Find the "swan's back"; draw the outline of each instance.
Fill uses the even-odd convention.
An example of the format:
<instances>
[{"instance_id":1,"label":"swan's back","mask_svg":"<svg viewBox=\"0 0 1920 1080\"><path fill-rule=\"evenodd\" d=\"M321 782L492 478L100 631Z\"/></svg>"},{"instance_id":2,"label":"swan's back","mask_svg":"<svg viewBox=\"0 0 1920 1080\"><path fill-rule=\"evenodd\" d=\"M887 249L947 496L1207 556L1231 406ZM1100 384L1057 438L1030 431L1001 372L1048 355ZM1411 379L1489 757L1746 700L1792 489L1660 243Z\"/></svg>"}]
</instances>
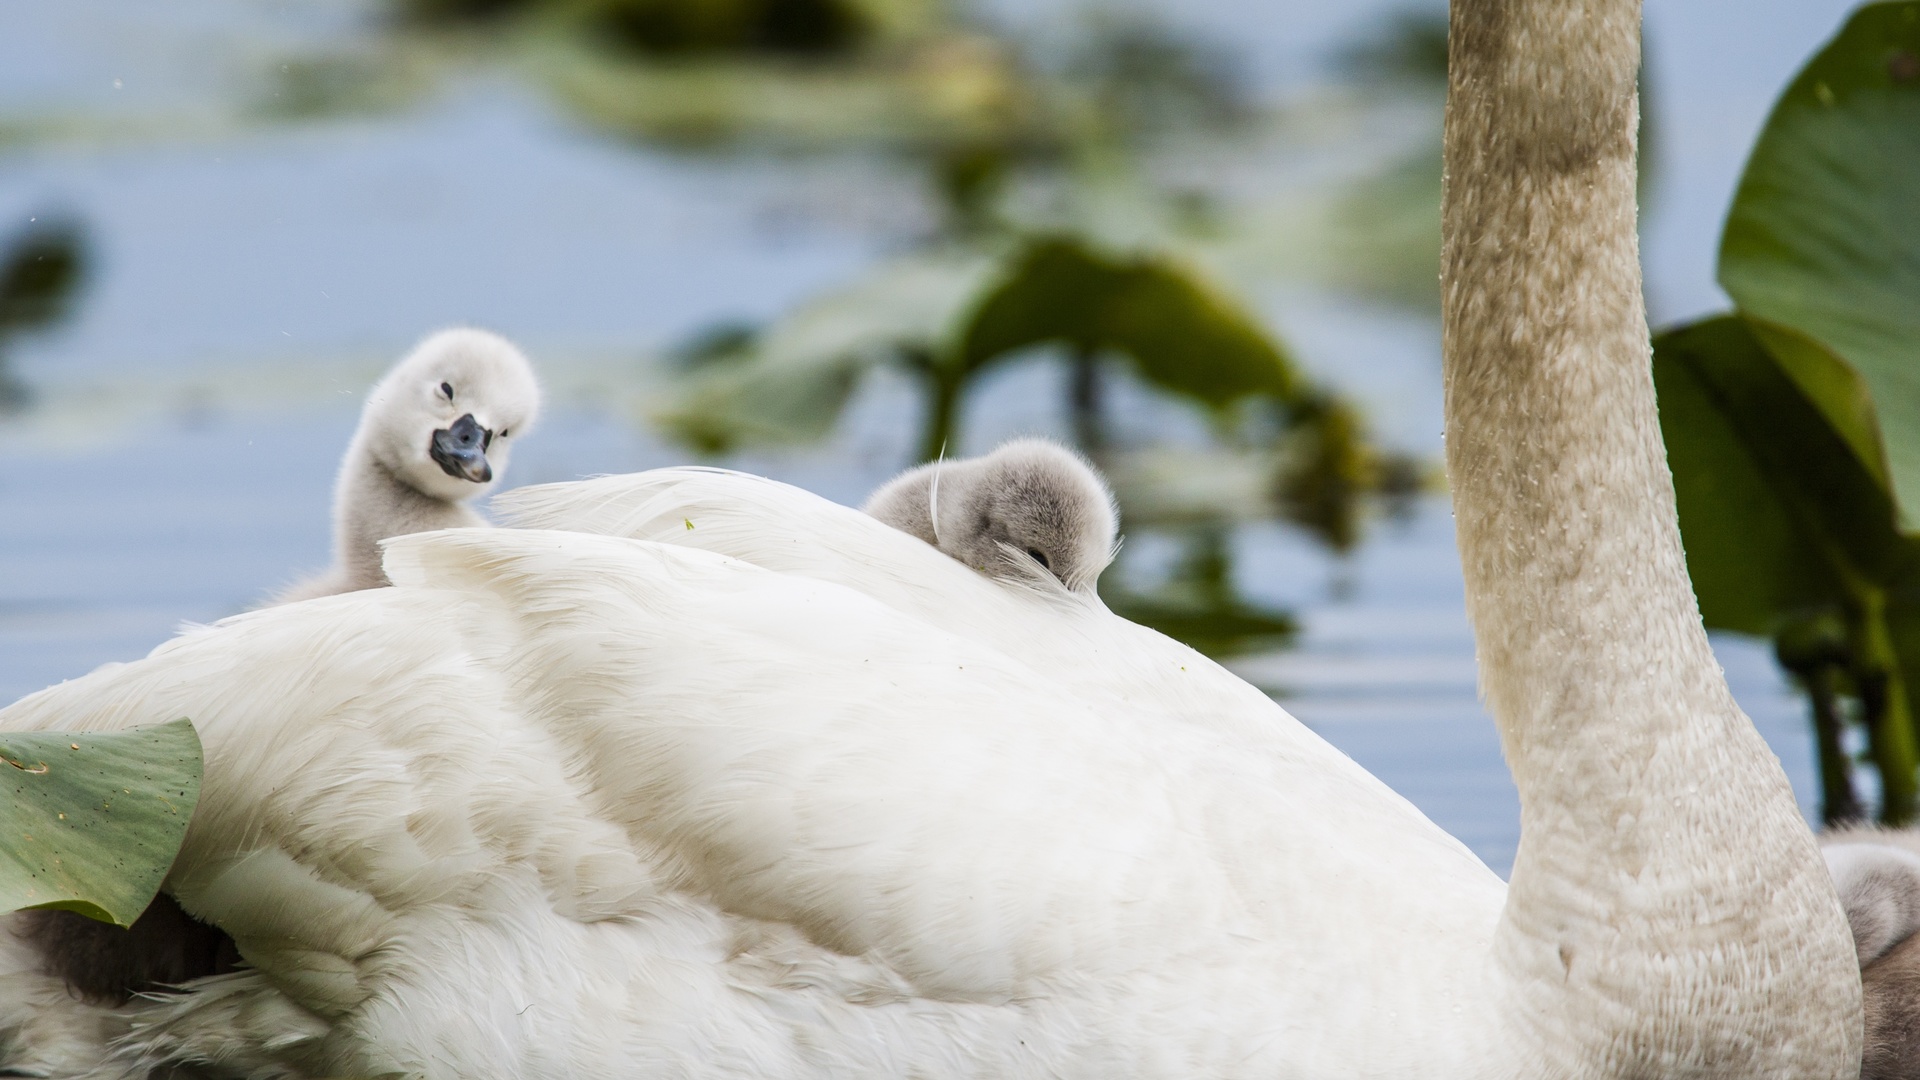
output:
<instances>
[{"instance_id":1,"label":"swan's back","mask_svg":"<svg viewBox=\"0 0 1920 1080\"><path fill-rule=\"evenodd\" d=\"M1340 818L1356 801L1302 804L1331 790L1256 745L1111 694L1087 695L1015 648L1000 649L839 584L684 547L570 533L477 530L408 537L388 545L393 587L250 614L179 638L144 659L41 692L0 714L7 728L123 726L188 714L207 744L206 793L169 886L186 908L228 930L258 972L230 976L154 1015L136 1043L154 1056L277 1062L317 1074L600 1075L651 1067L712 1075L1042 1075L1082 1066L1102 1075L1194 1075L1250 1063L1369 1075L1485 1048L1496 1023L1452 1014L1429 991L1442 972L1472 1001L1500 894L1470 875L1407 887L1397 847L1357 843ZM1397 1044L1384 1033L1419 1028L1454 1033Z\"/></svg>"},{"instance_id":2,"label":"swan's back","mask_svg":"<svg viewBox=\"0 0 1920 1080\"><path fill-rule=\"evenodd\" d=\"M1034 585L987 579L913 538L862 513L790 485L729 470L683 467L516 489L495 499L494 508L506 524L622 536L721 553L769 570L844 585L940 629L1008 653L1085 700L1104 700L1193 724L1239 745L1294 801L1303 832L1324 826L1331 835L1396 851L1408 876L1497 886L1497 880L1462 844L1427 820L1415 807L1281 709L1270 697L1191 648L1111 614L1097 598L1042 582Z\"/></svg>"}]
</instances>

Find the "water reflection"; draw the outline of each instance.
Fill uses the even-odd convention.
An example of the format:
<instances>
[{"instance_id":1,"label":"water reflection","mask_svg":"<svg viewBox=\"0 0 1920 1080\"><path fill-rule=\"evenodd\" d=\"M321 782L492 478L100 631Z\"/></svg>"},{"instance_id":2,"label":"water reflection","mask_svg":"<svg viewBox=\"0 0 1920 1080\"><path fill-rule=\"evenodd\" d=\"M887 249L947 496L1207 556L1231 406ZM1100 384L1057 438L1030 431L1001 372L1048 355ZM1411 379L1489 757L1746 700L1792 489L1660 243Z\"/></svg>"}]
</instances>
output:
<instances>
[{"instance_id":1,"label":"water reflection","mask_svg":"<svg viewBox=\"0 0 1920 1080\"><path fill-rule=\"evenodd\" d=\"M1265 648L1290 646L1299 630L1298 620L1286 610L1246 601L1235 588L1228 526L1217 522L1164 531L1180 548L1169 570L1159 581L1142 588L1140 574L1123 559L1101 581L1101 596L1117 614L1182 641L1209 655L1230 656Z\"/></svg>"}]
</instances>

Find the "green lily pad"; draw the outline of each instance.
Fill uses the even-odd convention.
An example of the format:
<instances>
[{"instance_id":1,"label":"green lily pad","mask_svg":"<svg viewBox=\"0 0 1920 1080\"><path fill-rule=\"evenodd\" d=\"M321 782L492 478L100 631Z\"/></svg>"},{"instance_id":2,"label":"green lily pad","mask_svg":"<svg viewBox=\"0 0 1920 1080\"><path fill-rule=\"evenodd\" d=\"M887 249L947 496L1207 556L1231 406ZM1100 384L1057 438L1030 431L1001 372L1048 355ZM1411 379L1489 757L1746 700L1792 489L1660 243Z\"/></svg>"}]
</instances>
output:
<instances>
[{"instance_id":1,"label":"green lily pad","mask_svg":"<svg viewBox=\"0 0 1920 1080\"><path fill-rule=\"evenodd\" d=\"M130 926L158 892L182 844L199 795L202 773L202 747L191 723L185 718L163 724L117 732L0 732L0 878L0 911L58 907L121 926Z\"/></svg>"},{"instance_id":2,"label":"green lily pad","mask_svg":"<svg viewBox=\"0 0 1920 1080\"><path fill-rule=\"evenodd\" d=\"M1727 222L1720 253L1720 281L1744 312L1821 342L1859 373L1878 407L1886 464L1906 528L1920 527L1920 1L1866 4L1798 75L1776 105L1750 158ZM1874 470L1880 454L1851 440L1864 465ZM1842 431L1846 421L1820 402Z\"/></svg>"},{"instance_id":3,"label":"green lily pad","mask_svg":"<svg viewBox=\"0 0 1920 1080\"><path fill-rule=\"evenodd\" d=\"M1892 498L1892 482L1885 456L1882 434L1870 390L1856 370L1824 345L1797 331L1749 316L1743 320L1752 335L1851 450L1859 463Z\"/></svg>"},{"instance_id":4,"label":"green lily pad","mask_svg":"<svg viewBox=\"0 0 1920 1080\"><path fill-rule=\"evenodd\" d=\"M1858 585L1886 586L1911 572L1912 546L1896 530L1891 499L1877 477L1856 457L1853 448L1764 345L1748 320L1727 314L1656 336L1653 371L1689 570L1708 626L1767 636L1811 612L1844 604ZM1832 370L1830 366L1803 356L1798 361L1804 371ZM1818 348L1802 339L1796 348Z\"/></svg>"}]
</instances>

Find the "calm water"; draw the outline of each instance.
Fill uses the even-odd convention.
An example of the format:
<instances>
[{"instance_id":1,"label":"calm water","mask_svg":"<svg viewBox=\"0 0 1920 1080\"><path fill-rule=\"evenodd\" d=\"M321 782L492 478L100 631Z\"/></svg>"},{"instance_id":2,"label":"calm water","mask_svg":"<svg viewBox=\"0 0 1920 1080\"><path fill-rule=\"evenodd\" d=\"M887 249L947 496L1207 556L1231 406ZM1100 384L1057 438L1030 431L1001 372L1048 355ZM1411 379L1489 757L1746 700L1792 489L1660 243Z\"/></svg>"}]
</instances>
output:
<instances>
[{"instance_id":1,"label":"calm water","mask_svg":"<svg viewBox=\"0 0 1920 1080\"><path fill-rule=\"evenodd\" d=\"M366 35L350 3L193 0L156 11L134 1L77 0L57 5L10 5L0 16L0 123L28 117L57 133L0 146L0 236L31 216L67 211L88 223L98 272L74 322L16 351L16 369L41 392L45 406L28 420L0 424L0 701L149 650L180 623L225 616L326 559L328 486L366 382L423 331L454 321L481 321L523 341L547 374L556 403L542 429L519 450L510 482L538 482L684 461L646 431L647 351L720 318L763 317L855 275L932 220L919 177L888 161L856 155L791 158L689 156L618 145L580 129L528 90L495 78L462 78L408 111L292 126L261 125L243 107L261 69L289 50L351 45ZM1243 592L1300 611L1307 629L1297 650L1239 660L1236 667L1504 871L1517 841L1517 806L1490 723L1474 697L1472 650L1445 500L1431 499L1406 522L1385 523L1343 564L1279 527L1243 531L1236 566ZM1742 158L1775 92L1849 6L1818 0L1736 3L1648 0L1662 173L1645 232L1651 302L1659 318L1688 317L1725 303L1711 280L1714 238ZM1432 322L1295 283L1243 282L1312 368L1365 401L1384 440L1433 456L1440 450L1437 340ZM1181 7L1183 19L1247 43L1260 84L1281 95L1309 91L1325 73L1327 51L1394 6L1208 0ZM904 462L912 407L902 387L882 380L865 392L840 437L816 451L735 462L852 502ZM1810 802L1812 772L1801 710L1760 648L1731 640L1718 645L1736 693ZM1005 373L970 404L966 431L979 446L1021 430L1060 430L1053 370L1030 364ZM1062 4L1048 4L1033 21L1059 23Z\"/></svg>"},{"instance_id":2,"label":"calm water","mask_svg":"<svg viewBox=\"0 0 1920 1080\"><path fill-rule=\"evenodd\" d=\"M336 410L183 417L142 425L138 437L72 451L9 447L0 458L0 700L12 698L106 662L140 656L184 621L208 621L234 612L327 558L326 498L336 452L352 431L354 413ZM1242 533L1237 568L1245 593L1296 607L1307 629L1297 650L1235 661L1242 675L1277 694L1291 711L1410 799L1502 872L1510 865L1518 834L1518 806L1492 726L1476 700L1472 650L1446 502L1434 497L1408 521L1382 526L1348 565L1335 565L1285 529L1260 527ZM536 481L675 463L684 456L642 436L624 417L563 407L517 452L514 479ZM1811 798L1812 766L1801 706L1782 683L1764 650L1732 640L1718 643L1736 694L1785 763L1804 802ZM884 454L863 458L850 438L809 460L747 462L843 500L855 501L892 466Z\"/></svg>"}]
</instances>

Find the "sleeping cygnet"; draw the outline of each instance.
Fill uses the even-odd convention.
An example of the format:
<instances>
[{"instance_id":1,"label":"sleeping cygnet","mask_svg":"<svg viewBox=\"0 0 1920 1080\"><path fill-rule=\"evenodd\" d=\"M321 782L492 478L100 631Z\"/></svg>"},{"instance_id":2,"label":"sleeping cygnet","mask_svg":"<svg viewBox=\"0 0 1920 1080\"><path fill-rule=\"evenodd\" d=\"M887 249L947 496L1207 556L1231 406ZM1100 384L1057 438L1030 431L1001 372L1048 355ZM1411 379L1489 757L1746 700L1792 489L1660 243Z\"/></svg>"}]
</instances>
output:
<instances>
[{"instance_id":1,"label":"sleeping cygnet","mask_svg":"<svg viewBox=\"0 0 1920 1080\"><path fill-rule=\"evenodd\" d=\"M403 534L486 524L466 501L488 492L506 467L511 448L532 426L539 412L540 390L527 358L508 340L487 331L461 328L442 331L425 339L371 390L337 478L334 499L334 565L325 574L295 585L274 599L280 603L388 585L381 563L380 540Z\"/></svg>"},{"instance_id":2,"label":"sleeping cygnet","mask_svg":"<svg viewBox=\"0 0 1920 1080\"><path fill-rule=\"evenodd\" d=\"M1113 555L1117 528L1115 505L1106 483L1088 463L1067 448L1042 438L1012 440L984 457L929 463L906 472L875 491L862 509L876 519L919 538L965 564L998 579L1029 580L1044 572L1072 590L1089 591Z\"/></svg>"},{"instance_id":3,"label":"sleeping cygnet","mask_svg":"<svg viewBox=\"0 0 1920 1080\"><path fill-rule=\"evenodd\" d=\"M1910 830L1889 831L1866 828L1836 830L1821 836L1822 848L1855 940L1862 976L1866 1041L1861 1080L1913 1080L1920 1077L1920 932L1920 834Z\"/></svg>"}]
</instances>

